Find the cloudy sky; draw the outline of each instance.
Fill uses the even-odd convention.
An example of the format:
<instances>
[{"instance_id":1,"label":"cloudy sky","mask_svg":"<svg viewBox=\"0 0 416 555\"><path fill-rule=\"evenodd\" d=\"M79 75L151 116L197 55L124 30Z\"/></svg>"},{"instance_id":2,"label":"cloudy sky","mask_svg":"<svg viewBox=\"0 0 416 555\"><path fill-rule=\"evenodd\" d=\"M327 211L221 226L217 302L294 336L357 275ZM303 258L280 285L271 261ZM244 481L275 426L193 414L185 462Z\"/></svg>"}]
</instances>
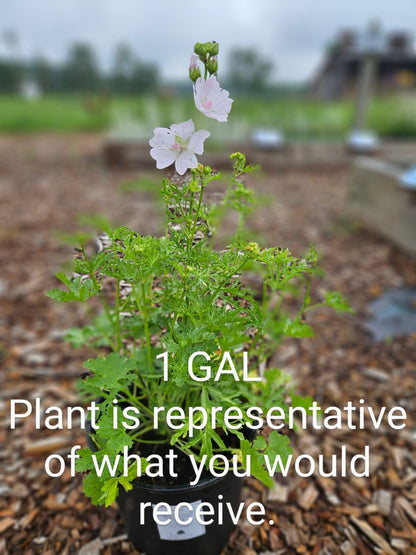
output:
<instances>
[{"instance_id":1,"label":"cloudy sky","mask_svg":"<svg viewBox=\"0 0 416 555\"><path fill-rule=\"evenodd\" d=\"M60 60L65 57L69 44L75 40L88 41L94 47L103 68L110 65L115 45L121 42L128 43L142 59L158 63L165 78L181 78L186 76L189 58L194 42L214 40L220 43L220 67L227 64L227 54L234 46L254 46L262 55L272 59L275 69L274 79L285 81L302 81L309 78L317 68L323 52L340 28L364 29L369 21L377 19L386 31L404 29L416 33L416 0L112 0L0 0L1 13L0 26L0 39L5 31L13 30L18 34L20 54L26 57L40 54L53 60ZM0 55L6 52L4 41L0 45Z\"/></svg>"}]
</instances>

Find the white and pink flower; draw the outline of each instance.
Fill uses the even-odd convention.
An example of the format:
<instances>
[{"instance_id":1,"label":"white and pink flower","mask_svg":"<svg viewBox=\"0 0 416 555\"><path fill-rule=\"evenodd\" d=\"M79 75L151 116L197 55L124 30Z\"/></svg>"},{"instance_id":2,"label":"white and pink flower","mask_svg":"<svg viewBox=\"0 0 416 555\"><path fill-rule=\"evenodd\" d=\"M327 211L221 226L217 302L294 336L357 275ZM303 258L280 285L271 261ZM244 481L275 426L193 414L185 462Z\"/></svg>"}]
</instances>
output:
<instances>
[{"instance_id":1,"label":"white and pink flower","mask_svg":"<svg viewBox=\"0 0 416 555\"><path fill-rule=\"evenodd\" d=\"M201 73L198 65L199 57L194 54L193 53L190 60L189 69L189 75L190 79L194 82L201 76Z\"/></svg>"},{"instance_id":2,"label":"white and pink flower","mask_svg":"<svg viewBox=\"0 0 416 555\"><path fill-rule=\"evenodd\" d=\"M192 70L197 68L198 66L199 57L195 54L192 54L190 60L189 69Z\"/></svg>"},{"instance_id":3,"label":"white and pink flower","mask_svg":"<svg viewBox=\"0 0 416 555\"><path fill-rule=\"evenodd\" d=\"M178 124L173 124L168 128L158 127L154 129L154 135L148 144L152 147L150 154L156 161L156 168L163 169L175 163L175 168L179 175L183 175L187 169L191 169L197 167L198 163L195 153L199 155L203 153L204 142L210 135L209 131L203 130L196 131L192 119L190 119L185 122Z\"/></svg>"},{"instance_id":4,"label":"white and pink flower","mask_svg":"<svg viewBox=\"0 0 416 555\"><path fill-rule=\"evenodd\" d=\"M226 90L221 88L215 75L213 75L206 80L201 77L196 80L194 87L194 97L196 108L208 117L215 119L220 122L225 122L231 109L231 107L233 100L229 96L229 92Z\"/></svg>"}]
</instances>

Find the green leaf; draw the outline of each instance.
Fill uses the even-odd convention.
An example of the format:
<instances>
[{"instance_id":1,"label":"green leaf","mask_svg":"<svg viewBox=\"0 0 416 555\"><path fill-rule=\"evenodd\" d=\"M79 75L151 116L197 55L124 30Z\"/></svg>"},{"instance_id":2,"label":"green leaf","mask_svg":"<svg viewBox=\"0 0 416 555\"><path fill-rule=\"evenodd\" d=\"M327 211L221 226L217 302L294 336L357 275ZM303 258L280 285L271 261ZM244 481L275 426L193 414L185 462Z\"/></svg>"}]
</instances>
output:
<instances>
[{"instance_id":1,"label":"green leaf","mask_svg":"<svg viewBox=\"0 0 416 555\"><path fill-rule=\"evenodd\" d=\"M305 409L305 410L307 414L312 416L315 413L309 408L313 406L314 400L311 396L303 397L299 395L297 395L292 392L291 391L291 395L292 407L299 407Z\"/></svg>"},{"instance_id":2,"label":"green leaf","mask_svg":"<svg viewBox=\"0 0 416 555\"><path fill-rule=\"evenodd\" d=\"M245 469L246 467L245 463L247 457L250 457L251 473L255 477L268 487L272 487L273 481L264 465L264 456L253 446L252 446L250 441L245 439L240 442L240 444L242 455L242 464Z\"/></svg>"},{"instance_id":3,"label":"green leaf","mask_svg":"<svg viewBox=\"0 0 416 555\"><path fill-rule=\"evenodd\" d=\"M136 364L134 359L130 359L123 357L117 353L112 353L106 357L102 357L87 360L84 364L85 367L93 372L94 376L89 376L83 381L83 390L99 395L102 391L106 391L109 397L114 396L120 391L126 388L132 376L131 372L135 367Z\"/></svg>"},{"instance_id":4,"label":"green leaf","mask_svg":"<svg viewBox=\"0 0 416 555\"><path fill-rule=\"evenodd\" d=\"M95 505L99 505L103 504L104 500L102 498L102 481L93 471L84 476L83 485L83 490L86 496L91 498L91 502Z\"/></svg>"},{"instance_id":5,"label":"green leaf","mask_svg":"<svg viewBox=\"0 0 416 555\"><path fill-rule=\"evenodd\" d=\"M122 477L119 478L119 484L122 485L126 492L132 490L133 488L133 486L130 479L127 477L122 476Z\"/></svg>"},{"instance_id":6,"label":"green leaf","mask_svg":"<svg viewBox=\"0 0 416 555\"><path fill-rule=\"evenodd\" d=\"M266 451L269 456L273 456L280 455L283 463L286 463L289 456L292 452L290 445L290 441L287 435L280 434L277 430L273 430L269 435L268 439L269 447Z\"/></svg>"},{"instance_id":7,"label":"green leaf","mask_svg":"<svg viewBox=\"0 0 416 555\"><path fill-rule=\"evenodd\" d=\"M335 291L333 292L328 292L325 299L324 303L328 306L339 312L343 312L354 313L354 309L352 309L339 291Z\"/></svg>"},{"instance_id":8,"label":"green leaf","mask_svg":"<svg viewBox=\"0 0 416 555\"><path fill-rule=\"evenodd\" d=\"M63 302L67 302L74 301L83 302L95 295L99 291L92 280L78 277L71 279L62 273L59 273L55 276L68 287L68 291L64 291L57 289L49 290L46 294L51 298Z\"/></svg>"},{"instance_id":9,"label":"green leaf","mask_svg":"<svg viewBox=\"0 0 416 555\"><path fill-rule=\"evenodd\" d=\"M115 327L114 323L111 319L111 316L105 311L95 317L92 324L79 328L69 328L66 333L65 340L75 347L80 347L84 345L89 345L98 347L103 346L109 346L111 339L113 336Z\"/></svg>"},{"instance_id":10,"label":"green leaf","mask_svg":"<svg viewBox=\"0 0 416 555\"><path fill-rule=\"evenodd\" d=\"M291 337L313 337L314 333L313 329L307 324L301 321L300 318L295 318L293 321L288 318L285 325L284 330L285 335Z\"/></svg>"},{"instance_id":11,"label":"green leaf","mask_svg":"<svg viewBox=\"0 0 416 555\"><path fill-rule=\"evenodd\" d=\"M119 478L113 477L104 482L101 489L102 490L102 494L99 501L103 501L106 507L112 505L116 499L118 494L118 490Z\"/></svg>"},{"instance_id":12,"label":"green leaf","mask_svg":"<svg viewBox=\"0 0 416 555\"><path fill-rule=\"evenodd\" d=\"M140 462L140 466L141 466L139 475L137 472L137 461L135 461L129 466L128 470L128 474L126 478L130 483L132 481L144 473L148 464L147 460L145 458L141 457ZM120 483L122 483L124 488L124 481Z\"/></svg>"},{"instance_id":13,"label":"green leaf","mask_svg":"<svg viewBox=\"0 0 416 555\"><path fill-rule=\"evenodd\" d=\"M255 440L253 444L254 448L260 451L262 451L266 449L268 445L266 440L264 436L262 435L258 435Z\"/></svg>"},{"instance_id":14,"label":"green leaf","mask_svg":"<svg viewBox=\"0 0 416 555\"><path fill-rule=\"evenodd\" d=\"M82 472L84 471L93 469L94 467L92 459L92 451L88 448L85 448L78 450L77 455L78 453L79 457L76 461L76 470Z\"/></svg>"},{"instance_id":15,"label":"green leaf","mask_svg":"<svg viewBox=\"0 0 416 555\"><path fill-rule=\"evenodd\" d=\"M99 428L96 432L96 436L100 439L100 444L105 445L106 450L114 454L123 451L125 446L129 448L133 445L133 440L120 423L118 427L114 428L113 425L112 410L111 415L107 413L102 416L99 420ZM118 422L121 422L122 415L119 407L117 407Z\"/></svg>"},{"instance_id":16,"label":"green leaf","mask_svg":"<svg viewBox=\"0 0 416 555\"><path fill-rule=\"evenodd\" d=\"M88 332L89 328L85 327L83 328L69 328L66 332L65 336L65 340L69 342L73 347L78 348L84 345L88 340L90 336Z\"/></svg>"}]
</instances>

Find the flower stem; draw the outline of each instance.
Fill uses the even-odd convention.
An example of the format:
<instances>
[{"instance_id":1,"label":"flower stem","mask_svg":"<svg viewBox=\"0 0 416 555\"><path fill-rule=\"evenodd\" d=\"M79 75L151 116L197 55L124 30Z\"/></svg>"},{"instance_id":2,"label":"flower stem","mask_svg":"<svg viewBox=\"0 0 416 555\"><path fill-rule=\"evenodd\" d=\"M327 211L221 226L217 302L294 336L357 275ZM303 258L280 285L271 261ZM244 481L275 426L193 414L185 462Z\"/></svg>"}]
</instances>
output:
<instances>
[{"instance_id":1,"label":"flower stem","mask_svg":"<svg viewBox=\"0 0 416 555\"><path fill-rule=\"evenodd\" d=\"M203 194L203 190L202 185L200 190L199 197L199 198L196 211L191 230L190 237L191 243L190 241L190 245L192 248L192 243L194 239L194 235L196 230L198 218L199 218L202 202Z\"/></svg>"},{"instance_id":2,"label":"flower stem","mask_svg":"<svg viewBox=\"0 0 416 555\"><path fill-rule=\"evenodd\" d=\"M116 284L116 298L115 317L116 339L116 344L117 352L120 352L121 348L120 324L120 281L121 280L117 279Z\"/></svg>"},{"instance_id":3,"label":"flower stem","mask_svg":"<svg viewBox=\"0 0 416 555\"><path fill-rule=\"evenodd\" d=\"M146 293L145 288L142 282L141 286L143 314L143 318L145 331L146 345L147 356L149 368L154 375L153 359L152 361L151 348L150 335L148 321L148 315L146 297Z\"/></svg>"}]
</instances>

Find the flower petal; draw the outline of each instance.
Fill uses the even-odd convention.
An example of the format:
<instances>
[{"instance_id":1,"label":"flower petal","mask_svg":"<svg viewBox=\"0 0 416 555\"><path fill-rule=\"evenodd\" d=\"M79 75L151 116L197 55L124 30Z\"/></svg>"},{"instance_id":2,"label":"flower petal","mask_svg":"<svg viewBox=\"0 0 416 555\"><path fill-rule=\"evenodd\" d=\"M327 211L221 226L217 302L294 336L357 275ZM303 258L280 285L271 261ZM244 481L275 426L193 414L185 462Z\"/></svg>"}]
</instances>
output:
<instances>
[{"instance_id":1,"label":"flower petal","mask_svg":"<svg viewBox=\"0 0 416 555\"><path fill-rule=\"evenodd\" d=\"M187 169L195 168L198 163L195 154L203 154L204 142L210 135L209 131L201 130L194 132L194 124L191 118L185 122L177 124L172 124L169 129L160 127L155 129L153 138L149 142L151 147L150 155L156 162L157 169L163 169L174 163L177 172L181 175L185 173Z\"/></svg>"},{"instance_id":2,"label":"flower petal","mask_svg":"<svg viewBox=\"0 0 416 555\"><path fill-rule=\"evenodd\" d=\"M229 98L229 92L221 88L215 76L213 75L206 80L201 78L198 78L194 86L194 99L197 109L208 117L215 119L221 122L225 122L231 109L231 107L233 100Z\"/></svg>"},{"instance_id":3,"label":"flower petal","mask_svg":"<svg viewBox=\"0 0 416 555\"><path fill-rule=\"evenodd\" d=\"M193 69L197 67L198 66L198 62L199 58L196 54L193 53L191 56L190 61L190 66L189 64L190 69Z\"/></svg>"},{"instance_id":4,"label":"flower petal","mask_svg":"<svg viewBox=\"0 0 416 555\"><path fill-rule=\"evenodd\" d=\"M210 136L210 132L205 130L201 130L194 132L189 142L188 149L193 152L200 155L203 153L204 147L204 141Z\"/></svg>"},{"instance_id":5,"label":"flower petal","mask_svg":"<svg viewBox=\"0 0 416 555\"><path fill-rule=\"evenodd\" d=\"M192 119L190 119L185 122L178 124L171 124L170 128L173 134L178 136L185 140L191 137L195 129Z\"/></svg>"},{"instance_id":6,"label":"flower petal","mask_svg":"<svg viewBox=\"0 0 416 555\"><path fill-rule=\"evenodd\" d=\"M151 157L156 160L156 165L157 169L163 169L169 166L176 160L177 154L176 152L167 148L163 148L153 147L150 152Z\"/></svg>"},{"instance_id":7,"label":"flower petal","mask_svg":"<svg viewBox=\"0 0 416 555\"><path fill-rule=\"evenodd\" d=\"M183 150L179 155L176 160L175 164L175 168L178 174L182 175L189 169L197 167L198 163L196 156L191 152L187 150Z\"/></svg>"},{"instance_id":8,"label":"flower petal","mask_svg":"<svg viewBox=\"0 0 416 555\"><path fill-rule=\"evenodd\" d=\"M175 137L171 130L164 127L155 127L157 128L153 131L154 135L150 140L148 145L161 148L169 148L173 145L175 141Z\"/></svg>"}]
</instances>

